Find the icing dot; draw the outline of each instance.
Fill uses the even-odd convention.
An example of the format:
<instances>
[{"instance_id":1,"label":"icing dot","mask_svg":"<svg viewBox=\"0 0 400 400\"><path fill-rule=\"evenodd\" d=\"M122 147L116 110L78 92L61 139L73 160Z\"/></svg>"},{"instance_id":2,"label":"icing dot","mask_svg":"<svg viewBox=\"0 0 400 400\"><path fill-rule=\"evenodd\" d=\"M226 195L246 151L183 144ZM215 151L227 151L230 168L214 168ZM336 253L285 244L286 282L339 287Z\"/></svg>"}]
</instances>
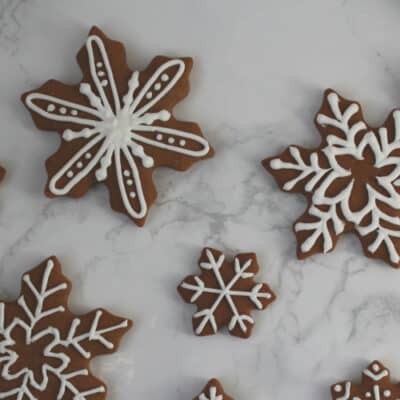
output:
<instances>
[{"instance_id":1,"label":"icing dot","mask_svg":"<svg viewBox=\"0 0 400 400\"><path fill-rule=\"evenodd\" d=\"M85 156L86 159L90 159L92 157L91 153L86 153Z\"/></svg>"},{"instance_id":2,"label":"icing dot","mask_svg":"<svg viewBox=\"0 0 400 400\"><path fill-rule=\"evenodd\" d=\"M380 369L379 365L378 364L374 364L372 365L372 369L374 372L378 372Z\"/></svg>"},{"instance_id":3,"label":"icing dot","mask_svg":"<svg viewBox=\"0 0 400 400\"><path fill-rule=\"evenodd\" d=\"M78 115L78 111L74 109L72 110L71 111L71 115L75 116Z\"/></svg>"},{"instance_id":4,"label":"icing dot","mask_svg":"<svg viewBox=\"0 0 400 400\"><path fill-rule=\"evenodd\" d=\"M370 396L371 398L371 393L369 392L367 392L366 391L365 396L369 398Z\"/></svg>"},{"instance_id":5,"label":"icing dot","mask_svg":"<svg viewBox=\"0 0 400 400\"><path fill-rule=\"evenodd\" d=\"M335 385L334 390L336 392L340 392L342 390L342 386L340 385Z\"/></svg>"},{"instance_id":6,"label":"icing dot","mask_svg":"<svg viewBox=\"0 0 400 400\"><path fill-rule=\"evenodd\" d=\"M145 157L142 161L143 165L145 168L149 168L153 167L154 163L154 161L152 157Z\"/></svg>"},{"instance_id":7,"label":"icing dot","mask_svg":"<svg viewBox=\"0 0 400 400\"><path fill-rule=\"evenodd\" d=\"M152 92L149 91L146 95L147 100L148 99L151 99L153 95L152 96Z\"/></svg>"},{"instance_id":8,"label":"icing dot","mask_svg":"<svg viewBox=\"0 0 400 400\"><path fill-rule=\"evenodd\" d=\"M156 83L154 86L154 88L157 92L158 91L161 89L161 84L160 83Z\"/></svg>"},{"instance_id":9,"label":"icing dot","mask_svg":"<svg viewBox=\"0 0 400 400\"><path fill-rule=\"evenodd\" d=\"M391 395L391 391L389 390L384 390L383 394L385 398L386 397L390 397Z\"/></svg>"},{"instance_id":10,"label":"icing dot","mask_svg":"<svg viewBox=\"0 0 400 400\"><path fill-rule=\"evenodd\" d=\"M162 73L161 79L164 83L165 82L169 80L169 76L168 75L164 73L163 75Z\"/></svg>"},{"instance_id":11,"label":"icing dot","mask_svg":"<svg viewBox=\"0 0 400 400\"><path fill-rule=\"evenodd\" d=\"M101 62L97 62L96 65L99 69L100 68L103 66L103 63Z\"/></svg>"},{"instance_id":12,"label":"icing dot","mask_svg":"<svg viewBox=\"0 0 400 400\"><path fill-rule=\"evenodd\" d=\"M61 107L59 110L60 113L62 114L66 114L67 110L65 107Z\"/></svg>"},{"instance_id":13,"label":"icing dot","mask_svg":"<svg viewBox=\"0 0 400 400\"><path fill-rule=\"evenodd\" d=\"M130 186L133 185L133 180L132 179L128 179L126 182L126 184Z\"/></svg>"},{"instance_id":14,"label":"icing dot","mask_svg":"<svg viewBox=\"0 0 400 400\"><path fill-rule=\"evenodd\" d=\"M109 81L105 79L100 82L100 83L102 87L103 87L107 86L108 82Z\"/></svg>"},{"instance_id":15,"label":"icing dot","mask_svg":"<svg viewBox=\"0 0 400 400\"><path fill-rule=\"evenodd\" d=\"M80 161L76 164L77 166L77 168L82 168L83 167L83 163Z\"/></svg>"},{"instance_id":16,"label":"icing dot","mask_svg":"<svg viewBox=\"0 0 400 400\"><path fill-rule=\"evenodd\" d=\"M53 104L49 104L47 107L47 111L49 112L53 112L55 109L55 105Z\"/></svg>"},{"instance_id":17,"label":"icing dot","mask_svg":"<svg viewBox=\"0 0 400 400\"><path fill-rule=\"evenodd\" d=\"M105 75L105 72L101 70L97 72L98 76L101 77Z\"/></svg>"},{"instance_id":18,"label":"icing dot","mask_svg":"<svg viewBox=\"0 0 400 400\"><path fill-rule=\"evenodd\" d=\"M130 192L129 195L131 198L135 198L136 197L136 193L134 192Z\"/></svg>"},{"instance_id":19,"label":"icing dot","mask_svg":"<svg viewBox=\"0 0 400 400\"><path fill-rule=\"evenodd\" d=\"M183 147L184 145L185 147L186 141L182 139L182 140L179 141L179 145Z\"/></svg>"},{"instance_id":20,"label":"icing dot","mask_svg":"<svg viewBox=\"0 0 400 400\"><path fill-rule=\"evenodd\" d=\"M173 144L175 142L175 138L171 137L168 138L168 143Z\"/></svg>"},{"instance_id":21,"label":"icing dot","mask_svg":"<svg viewBox=\"0 0 400 400\"><path fill-rule=\"evenodd\" d=\"M163 136L162 134L157 134L156 137L157 140L160 141L162 140Z\"/></svg>"},{"instance_id":22,"label":"icing dot","mask_svg":"<svg viewBox=\"0 0 400 400\"><path fill-rule=\"evenodd\" d=\"M66 175L68 178L72 178L74 175L73 171L69 170L71 171L68 171Z\"/></svg>"},{"instance_id":23,"label":"icing dot","mask_svg":"<svg viewBox=\"0 0 400 400\"><path fill-rule=\"evenodd\" d=\"M361 398L357 396L353 397L353 400L361 400Z\"/></svg>"},{"instance_id":24,"label":"icing dot","mask_svg":"<svg viewBox=\"0 0 400 400\"><path fill-rule=\"evenodd\" d=\"M128 170L124 170L123 173L125 177L129 177L130 175L130 171Z\"/></svg>"}]
</instances>

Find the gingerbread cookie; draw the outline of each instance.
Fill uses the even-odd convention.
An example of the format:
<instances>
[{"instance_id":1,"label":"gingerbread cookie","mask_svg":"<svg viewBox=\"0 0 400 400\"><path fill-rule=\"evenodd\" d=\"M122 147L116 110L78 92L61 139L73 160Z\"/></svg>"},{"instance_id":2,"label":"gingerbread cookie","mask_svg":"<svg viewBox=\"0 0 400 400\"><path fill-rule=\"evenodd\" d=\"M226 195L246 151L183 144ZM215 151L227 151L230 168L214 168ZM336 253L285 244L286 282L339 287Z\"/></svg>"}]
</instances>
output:
<instances>
[{"instance_id":1,"label":"gingerbread cookie","mask_svg":"<svg viewBox=\"0 0 400 400\"><path fill-rule=\"evenodd\" d=\"M354 384L349 381L341 382L331 386L331 390L332 400L396 400L400 398L400 388L399 384L392 384L390 380L390 375L389 370L384 367L379 361L374 361L363 371L361 384Z\"/></svg>"},{"instance_id":2,"label":"gingerbread cookie","mask_svg":"<svg viewBox=\"0 0 400 400\"><path fill-rule=\"evenodd\" d=\"M144 224L149 208L155 200L157 194L151 177L156 167L168 167L182 171L187 169L196 161L211 157L213 150L203 136L197 123L176 120L172 114L173 107L189 93L189 76L193 63L191 58L170 58L162 56L155 57L146 69L140 72L129 69L123 45L110 39L95 26L90 32L86 43L76 56L83 75L82 81L77 85L67 85L55 80L48 81L41 87L23 95L22 100L30 112L35 124L39 129L57 131L61 137L61 145L57 152L47 160L48 184L45 192L48 197L62 196L79 197L84 195L92 184L103 181L109 190L111 207L116 211L124 213L140 226Z\"/></svg>"},{"instance_id":3,"label":"gingerbread cookie","mask_svg":"<svg viewBox=\"0 0 400 400\"><path fill-rule=\"evenodd\" d=\"M225 256L220 251L205 247L199 261L201 269L200 275L192 275L185 278L178 287L178 292L187 303L194 303L197 307L197 311L193 316L193 328L196 335L203 336L217 333L221 326L227 325L230 334L244 338L248 338L251 334L254 322L250 312L254 309L262 310L275 300L275 295L266 283L256 283L253 278L259 269L255 253L246 253L237 255L231 263L225 260Z\"/></svg>"},{"instance_id":4,"label":"gingerbread cookie","mask_svg":"<svg viewBox=\"0 0 400 400\"><path fill-rule=\"evenodd\" d=\"M0 303L0 399L75 400L100 400L106 397L106 386L90 372L90 360L96 356L115 352L122 337L132 325L131 321L115 316L102 309L97 309L81 316L76 316L68 310L68 299L71 289L71 283L62 273L60 264L55 257L51 257L22 277L21 295L15 302Z\"/></svg>"},{"instance_id":5,"label":"gingerbread cookie","mask_svg":"<svg viewBox=\"0 0 400 400\"><path fill-rule=\"evenodd\" d=\"M4 179L6 172L5 168L4 168L0 166L0 182Z\"/></svg>"},{"instance_id":6,"label":"gingerbread cookie","mask_svg":"<svg viewBox=\"0 0 400 400\"><path fill-rule=\"evenodd\" d=\"M201 393L192 400L233 400L232 398L225 393L223 388L221 384L218 380L214 378L215 379L211 379L203 389Z\"/></svg>"},{"instance_id":7,"label":"gingerbread cookie","mask_svg":"<svg viewBox=\"0 0 400 400\"><path fill-rule=\"evenodd\" d=\"M314 121L322 138L321 145L316 149L307 149L295 146L291 146L278 156L264 160L263 165L274 177L283 191L304 193L308 200L308 209L294 224L294 231L298 241L297 255L301 260L316 253L326 253L333 250L340 235L351 231L356 233L363 247L364 252L368 257L382 259L394 267L400 267L400 111L396 110L392 112L382 127L376 129L367 126L358 103L344 99L332 90L326 90L322 106Z\"/></svg>"}]
</instances>

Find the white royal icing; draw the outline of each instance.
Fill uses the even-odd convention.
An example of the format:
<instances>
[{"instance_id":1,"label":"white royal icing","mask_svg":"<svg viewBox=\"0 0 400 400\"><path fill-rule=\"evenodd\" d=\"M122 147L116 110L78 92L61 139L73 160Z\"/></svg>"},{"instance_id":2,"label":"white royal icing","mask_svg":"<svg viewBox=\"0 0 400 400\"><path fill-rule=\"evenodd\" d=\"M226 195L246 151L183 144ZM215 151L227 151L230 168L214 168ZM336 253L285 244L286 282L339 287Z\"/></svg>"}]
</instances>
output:
<instances>
[{"instance_id":1,"label":"white royal icing","mask_svg":"<svg viewBox=\"0 0 400 400\"><path fill-rule=\"evenodd\" d=\"M70 357L61 351L60 347L75 349L84 359L88 359L92 356L84 347L84 341L94 341L108 349L113 349L113 344L102 335L128 326L128 321L106 327L99 328L102 313L101 309L97 311L88 330L77 335L77 329L81 322L79 317L73 319L66 337L57 328L50 326L41 330L37 330L37 325L50 316L58 314L61 319L66 309L61 305L50 308L46 302L54 295L69 288L65 282L55 286L49 287L49 283L54 266L54 262L49 259L45 268L40 285L36 286L33 282L29 273L24 276L23 280L35 301L28 303L22 295L17 301L25 320L16 317L6 325L6 313L7 307L5 303L0 303L0 377L6 381L16 380L23 382L15 387L4 392L0 391L0 399L10 398L35 400L32 389L42 392L46 392L50 377L55 377L59 382L59 387L56 399L61 400L66 392L71 393L74 399L85 400L97 393L105 392L105 387L101 385L96 387L80 391L73 382L73 378L79 376L85 376L89 374L88 369L72 370ZM57 368L44 362L41 369L42 375L40 380L35 376L34 371L26 367L14 372L15 364L19 357L15 350L9 347L16 344L12 336L14 329L23 329L25 333L25 345L33 344L45 337L49 337L49 344L43 349L43 358L50 358L58 360Z\"/></svg>"},{"instance_id":2,"label":"white royal icing","mask_svg":"<svg viewBox=\"0 0 400 400\"><path fill-rule=\"evenodd\" d=\"M367 398L373 400L381 400L385 398L391 398L393 392L389 389L385 389L383 385L387 385L387 383L380 382L382 379L389 376L389 373L387 369L383 368L378 363L373 363L363 371L364 376L370 378L374 383L364 392L363 386L353 385L353 391L351 382L342 383L336 384L333 388L334 392L338 394L335 400L360 400L363 398ZM351 395L351 392L357 392L358 395ZM363 384L367 384L366 383L363 379ZM339 394L343 392L343 395ZM396 396L395 400L398 400Z\"/></svg>"},{"instance_id":3,"label":"white royal icing","mask_svg":"<svg viewBox=\"0 0 400 400\"><path fill-rule=\"evenodd\" d=\"M135 71L129 80L128 89L121 102L106 49L101 38L95 35L90 35L86 43L90 72L94 87L89 83L81 83L80 91L87 99L90 106L78 104L52 96L39 93L31 93L26 98L26 105L33 111L45 118L55 121L83 125L83 129L75 131L69 129L63 132L63 140L70 141L80 138L90 139L87 143L71 157L51 179L49 183L49 191L56 195L66 195L94 169L97 181L104 181L108 176L110 166L114 163L116 168L118 185L124 206L129 215L134 218L143 218L147 212L147 205L137 164L138 159L144 168L153 168L154 159L145 153L143 144L175 153L197 158L205 156L210 150L209 144L203 137L177 129L157 126L156 121L166 122L172 117L166 109L155 112L148 111L165 97L181 79L185 70L185 63L179 59L170 60L160 65L139 91L139 72ZM122 160L130 166L133 180L133 184L128 185L121 172Z\"/></svg>"},{"instance_id":4,"label":"white royal icing","mask_svg":"<svg viewBox=\"0 0 400 400\"><path fill-rule=\"evenodd\" d=\"M215 386L211 386L208 393L202 393L198 396L198 400L223 400L224 398L225 397L221 394L217 394L217 389Z\"/></svg>"},{"instance_id":5,"label":"white royal icing","mask_svg":"<svg viewBox=\"0 0 400 400\"><path fill-rule=\"evenodd\" d=\"M351 386L351 382L346 382L344 385L344 392L342 396L336 398L336 400L346 400L350 399ZM340 393L343 389L342 385L340 384L338 384L334 386L334 391L338 393ZM353 398L353 400L357 400L355 399Z\"/></svg>"},{"instance_id":6,"label":"white royal icing","mask_svg":"<svg viewBox=\"0 0 400 400\"><path fill-rule=\"evenodd\" d=\"M400 255L393 240L400 237L400 218L389 215L377 205L380 201L395 210L400 210L400 196L397 189L400 185L400 157L392 153L400 148L400 111L393 111L394 133L393 137L389 136L386 128L380 128L377 136L371 131L367 131L367 125L362 121L351 120L359 110L359 106L354 103L348 106L343 112L340 108L340 101L338 95L332 92L326 97L333 116L318 113L316 121L322 127L332 127L343 133L342 137L327 135L327 145L319 154L315 152L311 153L309 161L303 159L299 150L295 147L288 148L294 162L283 161L277 157L270 162L270 167L275 170L290 170L297 171L298 175L284 184L283 189L289 191L293 189L295 185L304 179L308 180L304 187L306 192L312 193L312 204L307 213L315 218L316 222L298 222L295 226L295 232L307 231L311 232L307 239L301 244L300 248L303 253L310 251L318 239L322 238L324 252L330 251L333 247L333 237L330 230L331 224L335 235L342 233L346 222L354 224L355 230L363 237L375 232L375 236L367 249L373 254L384 244L392 263L400 263ZM389 194L384 195L369 184L365 185L369 200L361 210L352 210L349 203L355 179L351 179L347 186L338 195L330 196L327 191L337 179L348 177L352 174L350 170L341 166L337 157L341 155L350 156L357 160L362 160L364 151L367 147L371 150L375 158L374 167L381 168L389 165L393 167L393 171L385 176L377 176L376 183ZM325 167L320 165L320 159L323 155L329 164ZM367 224L360 224L367 215L371 215L371 220ZM386 223L398 226L398 230L389 228ZM356 138L357 134L363 134L362 139L357 143ZM339 208L345 219L343 221L338 215ZM318 206L326 206L328 210L321 210Z\"/></svg>"},{"instance_id":7,"label":"white royal icing","mask_svg":"<svg viewBox=\"0 0 400 400\"><path fill-rule=\"evenodd\" d=\"M375 381L379 381L383 378L388 376L389 373L388 372L386 369L382 369L382 371L380 367L378 364L373 364L371 368L368 368L364 370L364 375L368 376L370 378Z\"/></svg>"},{"instance_id":8,"label":"white royal icing","mask_svg":"<svg viewBox=\"0 0 400 400\"><path fill-rule=\"evenodd\" d=\"M263 308L260 298L270 299L273 296L268 292L260 292L263 286L261 283L255 284L253 288L249 291L233 290L232 288L239 279L245 279L253 277L254 273L250 272L246 272L251 265L253 261L252 259L247 260L241 266L238 258L234 258L234 274L229 282L225 282L219 270L223 264L225 258L223 254L216 260L211 250L207 249L206 254L208 261L200 264L201 268L212 271L218 283L218 287L207 287L199 276L195 276L196 285L185 282L181 283L181 287L194 292L189 302L193 303L201 296L206 293L209 293L217 295L214 302L210 308L204 309L194 314L194 318L202 318L201 322L196 329L195 334L200 335L209 322L215 334L218 329L217 323L214 314L221 302L225 300L229 306L232 316L228 328L231 331L238 325L242 332L247 332L246 321L254 325L254 320L248 315L244 314L240 314L234 300L235 297L247 297L259 309Z\"/></svg>"}]
</instances>

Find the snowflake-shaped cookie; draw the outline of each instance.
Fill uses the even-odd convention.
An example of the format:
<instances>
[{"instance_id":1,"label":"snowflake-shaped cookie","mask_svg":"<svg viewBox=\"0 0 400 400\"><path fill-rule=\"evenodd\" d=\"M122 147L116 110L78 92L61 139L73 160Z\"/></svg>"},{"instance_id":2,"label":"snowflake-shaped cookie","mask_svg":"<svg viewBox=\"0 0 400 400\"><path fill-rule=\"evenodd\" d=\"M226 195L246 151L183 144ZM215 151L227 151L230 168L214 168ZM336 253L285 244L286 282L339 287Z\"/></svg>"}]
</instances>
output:
<instances>
[{"instance_id":1,"label":"snowflake-shaped cookie","mask_svg":"<svg viewBox=\"0 0 400 400\"><path fill-rule=\"evenodd\" d=\"M332 400L396 400L400 399L400 388L399 384L392 384L390 380L390 375L389 370L384 367L379 361L374 361L363 371L361 384L354 384L350 381L342 382L332 385L331 390Z\"/></svg>"},{"instance_id":2,"label":"snowflake-shaped cookie","mask_svg":"<svg viewBox=\"0 0 400 400\"><path fill-rule=\"evenodd\" d=\"M225 393L223 388L220 382L216 379L211 379L203 389L201 393L192 400L233 400L232 398Z\"/></svg>"},{"instance_id":3,"label":"snowflake-shaped cookie","mask_svg":"<svg viewBox=\"0 0 400 400\"><path fill-rule=\"evenodd\" d=\"M244 338L250 337L254 321L250 314L253 309L263 310L275 300L275 296L267 284L254 282L253 278L259 269L255 253L238 254L231 263L227 262L223 253L215 249L205 248L202 253L199 262L201 269L201 275L192 275L185 278L178 287L178 291L186 302L196 304L198 310L193 316L193 328L196 335L202 336L215 334L221 326L227 325L230 334Z\"/></svg>"},{"instance_id":4,"label":"snowflake-shaped cookie","mask_svg":"<svg viewBox=\"0 0 400 400\"><path fill-rule=\"evenodd\" d=\"M82 197L93 183L104 182L109 190L111 207L116 211L124 213L140 226L144 224L149 208L157 196L152 178L153 170L158 167L168 167L183 171L187 169L196 161L213 156L213 150L204 138L198 125L191 122L177 121L172 114L172 108L189 93L189 75L192 65L192 58L170 58L157 56L144 71L131 71L127 65L124 47L121 43L109 39L95 26L91 31L85 45L78 53L77 59L83 74L83 79L79 85L67 85L51 79L38 89L24 94L21 99L31 113L34 122L39 129L57 131L62 139L60 149L46 161L46 165L49 178L45 193L50 197L67 195L73 197Z\"/></svg>"},{"instance_id":5,"label":"snowflake-shaped cookie","mask_svg":"<svg viewBox=\"0 0 400 400\"><path fill-rule=\"evenodd\" d=\"M353 230L358 235L366 256L384 260L394 267L400 267L400 111L394 110L381 128L375 129L368 126L364 120L359 104L345 99L332 90L327 90L322 106L314 121L322 137L322 142L319 148L313 150L292 146L285 150L281 155L264 160L263 165L274 177L281 188L286 191L303 193L307 197L309 204L306 212L295 222L294 227L298 243L297 255L302 259L319 252L328 252L333 250L340 235Z\"/></svg>"},{"instance_id":6,"label":"snowflake-shaped cookie","mask_svg":"<svg viewBox=\"0 0 400 400\"><path fill-rule=\"evenodd\" d=\"M113 315L102 309L98 309L81 316L76 316L68 310L68 301L71 285L67 278L62 274L60 265L56 257L51 257L23 276L21 294L17 301L8 303L0 302L0 399L37 400L100 400L106 397L106 389L105 384L91 374L89 366L90 360L97 355L113 353L117 350L121 338L131 326L133 322Z\"/></svg>"}]
</instances>

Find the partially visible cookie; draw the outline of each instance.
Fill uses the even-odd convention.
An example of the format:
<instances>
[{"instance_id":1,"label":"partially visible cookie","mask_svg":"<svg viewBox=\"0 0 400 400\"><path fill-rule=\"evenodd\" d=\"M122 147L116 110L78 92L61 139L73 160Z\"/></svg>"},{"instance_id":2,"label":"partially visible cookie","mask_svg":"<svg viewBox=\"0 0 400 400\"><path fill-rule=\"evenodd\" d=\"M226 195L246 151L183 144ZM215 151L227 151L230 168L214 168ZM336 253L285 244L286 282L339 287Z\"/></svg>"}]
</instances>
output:
<instances>
[{"instance_id":1,"label":"partially visible cookie","mask_svg":"<svg viewBox=\"0 0 400 400\"><path fill-rule=\"evenodd\" d=\"M71 283L62 273L60 264L55 257L51 257L29 272L25 273L22 279L21 295L15 302L0 302L0 399L39 400L103 400L106 396L106 385L90 372L90 360L98 355L114 353L117 349L122 337L132 326L132 321L114 315L103 309L97 309L78 317L68 310L68 299L71 289Z\"/></svg>"},{"instance_id":2,"label":"partially visible cookie","mask_svg":"<svg viewBox=\"0 0 400 400\"><path fill-rule=\"evenodd\" d=\"M297 146L290 146L279 155L265 159L262 164L284 191L304 194L309 202L305 213L292 225L298 242L297 255L300 260L317 253L325 253L333 251L340 236L348 232L354 232L359 238L366 256L381 259L395 268L400 268L400 110L394 110L381 127L375 128L368 126L358 103L342 97L329 88L325 93L322 105L315 118L315 123L321 137L320 147L309 149Z\"/></svg>"},{"instance_id":3,"label":"partially visible cookie","mask_svg":"<svg viewBox=\"0 0 400 400\"><path fill-rule=\"evenodd\" d=\"M205 247L199 261L201 269L200 275L187 276L178 287L178 292L187 303L194 303L197 307L197 311L193 316L193 328L196 335L202 336L215 334L222 326L226 325L231 335L247 338L251 335L254 321L251 315L252 310L262 310L275 300L275 295L266 283L256 283L253 278L259 270L256 255L252 253L238 254L231 263L226 260L224 254L215 249Z\"/></svg>"},{"instance_id":4,"label":"partially visible cookie","mask_svg":"<svg viewBox=\"0 0 400 400\"><path fill-rule=\"evenodd\" d=\"M0 180L1 182L4 178L6 173L5 167L4 169L1 165L0 167Z\"/></svg>"},{"instance_id":5,"label":"partially visible cookie","mask_svg":"<svg viewBox=\"0 0 400 400\"><path fill-rule=\"evenodd\" d=\"M374 361L363 371L361 384L354 384L349 381L340 382L332 385L331 390L332 400L398 400L400 397L400 385L391 383L389 370L382 364L378 361Z\"/></svg>"},{"instance_id":6,"label":"partially visible cookie","mask_svg":"<svg viewBox=\"0 0 400 400\"><path fill-rule=\"evenodd\" d=\"M203 389L201 393L192 400L233 400L230 396L225 393L223 388L221 384L217 379L213 378L207 384Z\"/></svg>"},{"instance_id":7,"label":"partially visible cookie","mask_svg":"<svg viewBox=\"0 0 400 400\"><path fill-rule=\"evenodd\" d=\"M40 129L58 132L61 138L61 148L46 161L48 177L46 195L50 197L67 196L76 198L84 195L94 183L103 182L108 188L111 206L114 210L125 214L141 227L144 223L149 210L157 195L152 176L155 168L167 167L182 171L187 170L194 162L211 157L214 151L202 134L200 127L195 123L175 119L172 108L189 94L189 76L193 62L191 58L173 58L158 56L153 59L147 68L142 71L132 70L127 65L125 50L122 43L109 39L100 29L94 27L77 57L83 76L80 84L68 85L55 80L50 80L40 87L24 94L21 99L30 112L36 126Z\"/></svg>"}]
</instances>

